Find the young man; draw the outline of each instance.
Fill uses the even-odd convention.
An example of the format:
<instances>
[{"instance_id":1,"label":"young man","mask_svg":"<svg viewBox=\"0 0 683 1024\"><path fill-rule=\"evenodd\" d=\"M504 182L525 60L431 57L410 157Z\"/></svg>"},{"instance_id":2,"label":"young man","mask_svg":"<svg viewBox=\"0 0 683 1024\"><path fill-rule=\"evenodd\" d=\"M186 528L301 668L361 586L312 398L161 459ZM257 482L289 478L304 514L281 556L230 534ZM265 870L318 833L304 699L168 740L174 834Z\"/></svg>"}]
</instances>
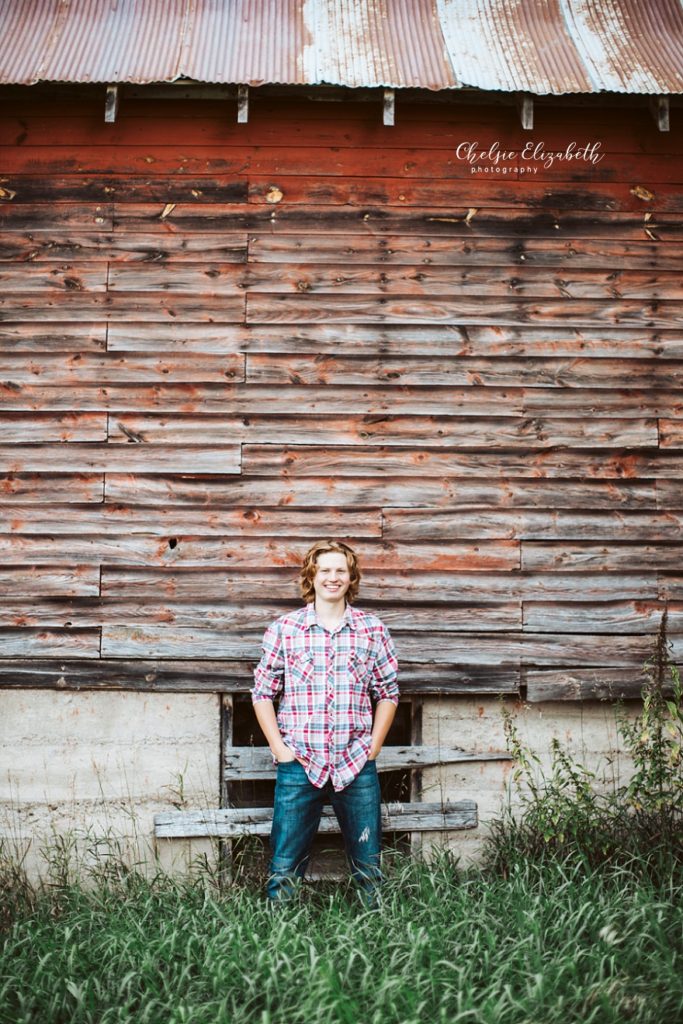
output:
<instances>
[{"instance_id":1,"label":"young man","mask_svg":"<svg viewBox=\"0 0 683 1024\"><path fill-rule=\"evenodd\" d=\"M325 801L331 801L341 829L352 873L363 891L368 905L374 905L381 880L380 865L381 822L379 785L375 763L395 715L398 702L397 663L393 642L386 627L376 616L352 607L361 578L356 555L346 544L332 540L316 542L306 554L300 574L300 589L307 606L279 618L266 629L261 660L255 671L255 684L251 692L255 713L278 767L271 844L272 855L266 895L273 901L292 897L297 883L303 878ZM276 718L273 700L281 698ZM371 697L377 702L373 721Z\"/></svg>"}]
</instances>

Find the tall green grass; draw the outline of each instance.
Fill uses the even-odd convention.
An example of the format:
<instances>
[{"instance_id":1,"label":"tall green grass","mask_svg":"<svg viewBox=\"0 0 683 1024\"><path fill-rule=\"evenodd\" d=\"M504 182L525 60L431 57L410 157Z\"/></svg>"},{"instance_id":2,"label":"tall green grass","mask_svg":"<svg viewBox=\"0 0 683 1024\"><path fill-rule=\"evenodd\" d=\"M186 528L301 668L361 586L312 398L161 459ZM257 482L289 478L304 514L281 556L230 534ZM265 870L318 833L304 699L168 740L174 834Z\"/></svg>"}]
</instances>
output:
<instances>
[{"instance_id":1,"label":"tall green grass","mask_svg":"<svg viewBox=\"0 0 683 1024\"><path fill-rule=\"evenodd\" d=\"M295 905L272 913L258 891L242 886L219 891L204 879L181 883L162 876L148 881L134 873L89 889L73 884L23 892L6 909L0 976L0 1020L13 1024L241 1024L432 1024L537 1024L671 1022L683 1020L682 917L683 880L675 873L656 882L632 870L589 871L578 866L517 864L507 878L477 871L462 873L446 855L427 865L398 855L389 858L383 905L378 912L364 911L351 889L318 886Z\"/></svg>"}]
</instances>

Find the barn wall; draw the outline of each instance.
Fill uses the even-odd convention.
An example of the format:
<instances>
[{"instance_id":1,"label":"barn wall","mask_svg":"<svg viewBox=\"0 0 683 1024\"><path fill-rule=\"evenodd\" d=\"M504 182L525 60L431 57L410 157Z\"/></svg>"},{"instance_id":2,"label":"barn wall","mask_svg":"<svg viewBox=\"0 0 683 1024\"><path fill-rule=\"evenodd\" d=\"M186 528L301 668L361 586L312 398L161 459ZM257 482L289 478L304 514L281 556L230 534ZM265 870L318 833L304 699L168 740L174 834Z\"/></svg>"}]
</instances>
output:
<instances>
[{"instance_id":1,"label":"barn wall","mask_svg":"<svg viewBox=\"0 0 683 1024\"><path fill-rule=\"evenodd\" d=\"M303 550L321 535L352 541L364 564L362 603L379 611L397 639L405 694L443 696L425 707L424 731L469 717L472 701L502 693L536 702L638 694L640 669L667 599L674 656L683 662L682 518L683 402L681 130L659 133L645 105L568 107L557 101L536 105L534 132L522 132L513 106L479 104L443 106L399 101L396 127L382 127L380 105L251 97L249 124L240 126L228 101L123 99L116 125L103 124L103 90L4 90L0 126L0 518L0 680L40 715L47 687L121 690L88 698L127 701L126 691L164 690L180 710L189 693L246 692L265 622L298 600L294 579ZM598 142L598 162L523 156L530 139L547 151ZM469 162L456 156L460 142L507 154ZM557 720L577 714L570 703L551 705Z\"/></svg>"}]
</instances>

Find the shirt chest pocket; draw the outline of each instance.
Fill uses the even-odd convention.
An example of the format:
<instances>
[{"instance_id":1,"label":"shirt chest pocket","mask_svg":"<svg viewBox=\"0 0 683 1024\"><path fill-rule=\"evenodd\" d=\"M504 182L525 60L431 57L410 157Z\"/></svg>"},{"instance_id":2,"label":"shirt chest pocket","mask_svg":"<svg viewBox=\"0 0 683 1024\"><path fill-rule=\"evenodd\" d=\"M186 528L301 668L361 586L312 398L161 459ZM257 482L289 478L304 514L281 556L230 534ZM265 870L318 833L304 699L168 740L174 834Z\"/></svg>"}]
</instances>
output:
<instances>
[{"instance_id":1,"label":"shirt chest pocket","mask_svg":"<svg viewBox=\"0 0 683 1024\"><path fill-rule=\"evenodd\" d=\"M358 649L350 656L349 667L350 682L353 689L366 686L372 675L373 661L371 652L363 649Z\"/></svg>"},{"instance_id":2,"label":"shirt chest pocket","mask_svg":"<svg viewBox=\"0 0 683 1024\"><path fill-rule=\"evenodd\" d=\"M290 652L288 658L288 680L291 686L295 690L307 689L314 682L315 676L315 664L314 655L309 650L297 650Z\"/></svg>"}]
</instances>

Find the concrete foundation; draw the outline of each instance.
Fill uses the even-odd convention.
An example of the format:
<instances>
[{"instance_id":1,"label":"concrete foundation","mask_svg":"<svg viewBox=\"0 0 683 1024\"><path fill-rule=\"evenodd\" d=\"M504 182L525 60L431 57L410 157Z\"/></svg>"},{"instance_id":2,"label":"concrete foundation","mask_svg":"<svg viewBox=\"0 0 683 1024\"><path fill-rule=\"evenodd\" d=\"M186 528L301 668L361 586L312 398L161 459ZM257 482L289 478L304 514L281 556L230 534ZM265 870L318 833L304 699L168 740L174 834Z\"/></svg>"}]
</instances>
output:
<instances>
[{"instance_id":1,"label":"concrete foundation","mask_svg":"<svg viewBox=\"0 0 683 1024\"><path fill-rule=\"evenodd\" d=\"M0 695L2 783L0 791L0 830L6 844L12 853L22 857L29 876L34 879L64 870L68 861L72 871L104 864L109 855L142 866L149 873L158 869L186 872L193 862L215 864L215 844L207 840L155 841L153 833L153 815L173 809L219 806L219 699L216 695L119 692L88 692L66 693L39 690L5 691Z\"/></svg>"},{"instance_id":2,"label":"concrete foundation","mask_svg":"<svg viewBox=\"0 0 683 1024\"><path fill-rule=\"evenodd\" d=\"M423 742L429 745L452 744L476 753L506 749L503 708L512 714L520 741L540 757L542 770L549 768L551 761L551 740L556 737L577 762L594 772L603 785L627 781L630 769L629 760L620 749L615 705L598 701L525 704L517 700L446 698L426 698L423 707ZM439 766L425 771L423 778L423 799L427 801L475 799L478 805L480 826L476 829L445 834L430 833L423 842L423 849L446 847L458 854L463 865L477 863L480 859L488 822L499 816L505 801L517 802L515 787L510 785L512 761L494 761ZM638 714L641 705L635 702L619 713L632 717Z\"/></svg>"},{"instance_id":3,"label":"concrete foundation","mask_svg":"<svg viewBox=\"0 0 683 1024\"><path fill-rule=\"evenodd\" d=\"M34 879L69 869L83 874L113 858L140 865L147 871L188 872L193 864L217 868L217 844L209 840L154 840L153 815L171 809L193 809L219 806L220 744L220 697L215 695L169 693L17 691L5 690L1 695L2 786L0 790L0 828L6 844ZM549 766L551 738L556 737L579 762L594 771L623 781L628 777L629 763L619 749L615 707L601 701L526 705L511 699L426 698L423 707L423 742L427 745L459 746L472 752L505 751L503 707L512 712L520 738ZM423 851L445 846L458 854L463 865L479 861L488 822L498 815L509 793L511 761L493 761L438 766L423 773L423 801L474 799L478 802L480 823L476 830L424 834ZM632 705L626 713L635 716L640 708Z\"/></svg>"}]
</instances>

